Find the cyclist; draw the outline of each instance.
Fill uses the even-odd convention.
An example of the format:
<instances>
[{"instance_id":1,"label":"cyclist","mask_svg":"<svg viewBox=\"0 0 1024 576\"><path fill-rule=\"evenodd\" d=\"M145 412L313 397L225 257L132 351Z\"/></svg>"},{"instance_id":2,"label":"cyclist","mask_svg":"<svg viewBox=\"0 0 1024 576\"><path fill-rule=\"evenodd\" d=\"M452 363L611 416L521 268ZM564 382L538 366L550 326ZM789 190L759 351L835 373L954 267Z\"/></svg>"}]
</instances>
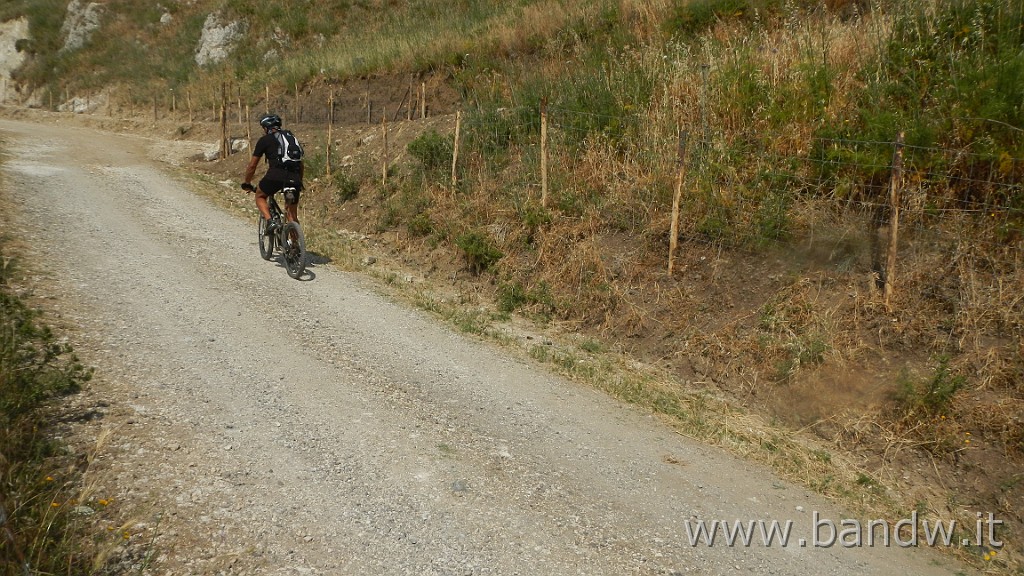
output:
<instances>
[{"instance_id":1,"label":"cyclist","mask_svg":"<svg viewBox=\"0 0 1024 576\"><path fill-rule=\"evenodd\" d=\"M264 130L264 134L257 142L253 150L253 154L244 174L242 187L255 192L255 199L257 207L268 223L268 232L270 232L271 216L267 198L287 187L294 187L296 191L293 197L285 196L285 213L288 221L297 221L297 208L301 191L304 166L300 160L295 168L291 168L282 161L280 145L274 133L282 129L282 120L279 115L269 113L260 118L260 125ZM266 159L269 166L266 172L254 190L251 184L261 157Z\"/></svg>"}]
</instances>

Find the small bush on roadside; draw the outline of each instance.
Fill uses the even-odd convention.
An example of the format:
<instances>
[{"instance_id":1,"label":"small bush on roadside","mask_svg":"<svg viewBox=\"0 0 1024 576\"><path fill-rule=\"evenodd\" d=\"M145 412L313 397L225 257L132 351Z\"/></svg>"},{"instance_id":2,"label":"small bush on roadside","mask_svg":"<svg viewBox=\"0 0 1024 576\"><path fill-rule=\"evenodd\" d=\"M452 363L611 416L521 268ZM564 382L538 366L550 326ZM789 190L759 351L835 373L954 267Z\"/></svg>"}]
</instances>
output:
<instances>
[{"instance_id":1,"label":"small bush on roadside","mask_svg":"<svg viewBox=\"0 0 1024 576\"><path fill-rule=\"evenodd\" d=\"M536 286L527 288L518 282L501 283L498 290L498 309L503 312L513 312L519 309L529 307L538 307L542 313L551 313L555 308L548 284L542 281Z\"/></svg>"},{"instance_id":2,"label":"small bush on roadside","mask_svg":"<svg viewBox=\"0 0 1024 576\"><path fill-rule=\"evenodd\" d=\"M407 226L408 230L413 236L420 237L428 236L434 232L434 224L428 213L422 212L415 215L409 222Z\"/></svg>"},{"instance_id":3,"label":"small bush on roadside","mask_svg":"<svg viewBox=\"0 0 1024 576\"><path fill-rule=\"evenodd\" d=\"M929 417L949 414L954 395L963 387L966 381L965 377L961 375L953 375L950 370L948 358L940 358L938 366L932 376L922 382L918 382L908 375L904 374L899 380L895 398L897 407L906 417L913 418Z\"/></svg>"},{"instance_id":4,"label":"small bush on roadside","mask_svg":"<svg viewBox=\"0 0 1024 576\"><path fill-rule=\"evenodd\" d=\"M503 255L486 234L476 231L470 231L457 236L455 240L457 246L463 251L471 272L476 275L492 267Z\"/></svg>"},{"instance_id":5,"label":"small bush on roadside","mask_svg":"<svg viewBox=\"0 0 1024 576\"><path fill-rule=\"evenodd\" d=\"M358 195L360 187L359 181L346 171L340 171L332 176L333 183L335 190L335 198L339 203L343 203L352 199Z\"/></svg>"},{"instance_id":6,"label":"small bush on roadside","mask_svg":"<svg viewBox=\"0 0 1024 576\"><path fill-rule=\"evenodd\" d=\"M527 231L526 243L532 244L539 229L551 223L551 213L545 208L536 203L530 202L526 202L517 207L517 210Z\"/></svg>"},{"instance_id":7,"label":"small bush on roadside","mask_svg":"<svg viewBox=\"0 0 1024 576\"><path fill-rule=\"evenodd\" d=\"M454 147L452 138L440 135L437 131L433 129L422 134L408 144L407 149L409 153L421 163L424 171L434 175L444 174L451 166Z\"/></svg>"}]
</instances>

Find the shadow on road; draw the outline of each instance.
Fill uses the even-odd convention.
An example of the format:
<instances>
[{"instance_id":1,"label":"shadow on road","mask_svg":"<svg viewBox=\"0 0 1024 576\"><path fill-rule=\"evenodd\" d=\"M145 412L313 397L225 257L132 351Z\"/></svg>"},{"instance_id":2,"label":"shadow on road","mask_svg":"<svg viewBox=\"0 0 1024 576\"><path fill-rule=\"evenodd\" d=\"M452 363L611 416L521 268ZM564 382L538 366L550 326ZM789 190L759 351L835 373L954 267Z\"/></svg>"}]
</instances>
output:
<instances>
[{"instance_id":1,"label":"shadow on road","mask_svg":"<svg viewBox=\"0 0 1024 576\"><path fill-rule=\"evenodd\" d=\"M317 266L327 264L332 261L329 257L315 252L307 252L307 265L302 275L297 280L305 282L316 280L316 273L311 269ZM283 270L287 269L282 258L279 256L275 260L277 266Z\"/></svg>"}]
</instances>

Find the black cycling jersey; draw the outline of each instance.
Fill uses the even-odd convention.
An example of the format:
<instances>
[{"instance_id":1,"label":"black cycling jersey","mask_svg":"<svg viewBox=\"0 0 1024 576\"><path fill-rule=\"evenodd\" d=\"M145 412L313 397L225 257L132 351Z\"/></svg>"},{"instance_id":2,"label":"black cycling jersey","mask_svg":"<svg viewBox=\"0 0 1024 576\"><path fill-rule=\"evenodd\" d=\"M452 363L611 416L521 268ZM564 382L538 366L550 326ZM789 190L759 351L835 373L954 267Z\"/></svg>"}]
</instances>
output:
<instances>
[{"instance_id":1,"label":"black cycling jersey","mask_svg":"<svg viewBox=\"0 0 1024 576\"><path fill-rule=\"evenodd\" d=\"M260 138L257 142L253 150L253 157L265 157L269 165L268 172L262 177L266 180L285 181L300 180L299 172L292 172L287 170L280 165L279 158L280 154L279 143L271 131Z\"/></svg>"}]
</instances>

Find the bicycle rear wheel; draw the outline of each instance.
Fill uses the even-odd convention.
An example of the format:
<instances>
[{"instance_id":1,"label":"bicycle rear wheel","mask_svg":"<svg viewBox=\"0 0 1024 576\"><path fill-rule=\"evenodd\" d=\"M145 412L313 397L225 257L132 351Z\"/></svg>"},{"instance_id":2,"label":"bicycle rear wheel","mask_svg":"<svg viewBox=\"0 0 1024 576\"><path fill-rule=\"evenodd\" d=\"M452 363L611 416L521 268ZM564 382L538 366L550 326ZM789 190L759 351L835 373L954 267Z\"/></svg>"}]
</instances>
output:
<instances>
[{"instance_id":1,"label":"bicycle rear wheel","mask_svg":"<svg viewBox=\"0 0 1024 576\"><path fill-rule=\"evenodd\" d=\"M282 253L284 264L289 276L295 279L299 278L305 270L306 262L306 252L303 233L298 223L294 222L290 222L285 225L283 232L284 245L282 247Z\"/></svg>"},{"instance_id":2,"label":"bicycle rear wheel","mask_svg":"<svg viewBox=\"0 0 1024 576\"><path fill-rule=\"evenodd\" d=\"M267 222L261 215L257 215L258 225L258 234L259 246L261 257L265 260L270 260L275 248L275 235L267 233Z\"/></svg>"}]
</instances>

